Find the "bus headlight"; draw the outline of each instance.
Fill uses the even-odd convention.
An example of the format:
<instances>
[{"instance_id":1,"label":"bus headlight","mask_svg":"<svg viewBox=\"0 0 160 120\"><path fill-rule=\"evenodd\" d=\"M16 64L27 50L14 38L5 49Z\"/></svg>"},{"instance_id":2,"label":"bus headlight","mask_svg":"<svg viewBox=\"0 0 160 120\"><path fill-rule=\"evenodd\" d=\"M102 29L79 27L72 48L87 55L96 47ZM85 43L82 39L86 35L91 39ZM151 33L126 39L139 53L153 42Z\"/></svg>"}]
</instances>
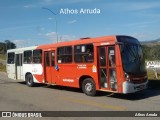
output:
<instances>
[{"instance_id":1,"label":"bus headlight","mask_svg":"<svg viewBox=\"0 0 160 120\"><path fill-rule=\"evenodd\" d=\"M125 79L128 81L130 81L130 78L128 74L126 72L125 75Z\"/></svg>"}]
</instances>

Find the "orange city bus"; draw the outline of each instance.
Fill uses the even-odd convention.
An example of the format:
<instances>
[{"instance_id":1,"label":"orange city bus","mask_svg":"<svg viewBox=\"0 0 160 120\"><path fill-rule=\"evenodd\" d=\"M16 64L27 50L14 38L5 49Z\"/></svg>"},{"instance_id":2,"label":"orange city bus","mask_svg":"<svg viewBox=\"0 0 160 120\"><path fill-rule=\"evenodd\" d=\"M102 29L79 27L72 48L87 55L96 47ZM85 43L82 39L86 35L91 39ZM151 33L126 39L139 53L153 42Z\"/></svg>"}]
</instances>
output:
<instances>
[{"instance_id":1,"label":"orange city bus","mask_svg":"<svg viewBox=\"0 0 160 120\"><path fill-rule=\"evenodd\" d=\"M109 36L93 38L86 38L78 40L57 43L23 48L13 49L7 51L7 69L8 77L17 80L21 80L25 81L28 86L34 86L34 83L43 83L55 85L65 86L72 87L81 88L86 95L93 96L95 95L97 90L104 91L108 91L112 92L125 94L132 93L146 89L148 80L145 65L144 58L141 46L137 39L129 36L122 36L118 35L116 36Z\"/></svg>"}]
</instances>

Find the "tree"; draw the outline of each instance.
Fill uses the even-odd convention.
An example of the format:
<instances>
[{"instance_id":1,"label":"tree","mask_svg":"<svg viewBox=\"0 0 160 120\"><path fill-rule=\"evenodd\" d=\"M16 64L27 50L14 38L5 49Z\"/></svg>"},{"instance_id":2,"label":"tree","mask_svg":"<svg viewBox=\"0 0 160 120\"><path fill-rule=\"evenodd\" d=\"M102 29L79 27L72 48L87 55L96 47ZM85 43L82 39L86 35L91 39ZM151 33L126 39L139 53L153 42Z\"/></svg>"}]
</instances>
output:
<instances>
[{"instance_id":1,"label":"tree","mask_svg":"<svg viewBox=\"0 0 160 120\"><path fill-rule=\"evenodd\" d=\"M13 49L17 48L16 47L15 43L14 43L9 40L6 40L4 41L6 45L6 50Z\"/></svg>"},{"instance_id":2,"label":"tree","mask_svg":"<svg viewBox=\"0 0 160 120\"><path fill-rule=\"evenodd\" d=\"M144 55L146 60L160 60L160 51L159 53L160 49L160 45L156 45L152 46L142 45Z\"/></svg>"},{"instance_id":3,"label":"tree","mask_svg":"<svg viewBox=\"0 0 160 120\"><path fill-rule=\"evenodd\" d=\"M5 54L5 43L4 42L0 42L0 54Z\"/></svg>"}]
</instances>

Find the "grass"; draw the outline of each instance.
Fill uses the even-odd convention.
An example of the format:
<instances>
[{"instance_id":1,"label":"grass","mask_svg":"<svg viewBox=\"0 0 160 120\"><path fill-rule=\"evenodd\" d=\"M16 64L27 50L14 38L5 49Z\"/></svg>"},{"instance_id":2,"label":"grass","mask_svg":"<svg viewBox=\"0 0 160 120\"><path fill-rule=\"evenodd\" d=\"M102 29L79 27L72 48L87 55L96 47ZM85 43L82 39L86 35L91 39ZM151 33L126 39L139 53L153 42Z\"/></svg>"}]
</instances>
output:
<instances>
[{"instance_id":1,"label":"grass","mask_svg":"<svg viewBox=\"0 0 160 120\"><path fill-rule=\"evenodd\" d=\"M0 72L6 72L6 65L2 64L4 62L0 63ZM4 54L0 54L0 60L6 60L6 55Z\"/></svg>"},{"instance_id":2,"label":"grass","mask_svg":"<svg viewBox=\"0 0 160 120\"><path fill-rule=\"evenodd\" d=\"M147 70L148 78L150 80L156 80L155 72L152 70ZM160 71L158 71L158 76L157 74L158 78L157 80L160 80Z\"/></svg>"},{"instance_id":3,"label":"grass","mask_svg":"<svg viewBox=\"0 0 160 120\"><path fill-rule=\"evenodd\" d=\"M4 65L0 63L0 72L6 72L6 65Z\"/></svg>"},{"instance_id":4,"label":"grass","mask_svg":"<svg viewBox=\"0 0 160 120\"><path fill-rule=\"evenodd\" d=\"M0 59L5 60L6 60L6 55L4 54L0 54Z\"/></svg>"}]
</instances>

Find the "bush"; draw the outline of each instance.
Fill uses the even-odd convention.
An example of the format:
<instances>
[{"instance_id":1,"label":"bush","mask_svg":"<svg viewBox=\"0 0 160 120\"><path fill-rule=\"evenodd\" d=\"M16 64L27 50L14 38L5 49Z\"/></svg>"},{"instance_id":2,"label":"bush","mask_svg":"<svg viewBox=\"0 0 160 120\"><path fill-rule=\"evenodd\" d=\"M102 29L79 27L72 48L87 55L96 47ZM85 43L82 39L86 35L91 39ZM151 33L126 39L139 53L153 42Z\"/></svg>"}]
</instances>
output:
<instances>
[{"instance_id":1,"label":"bush","mask_svg":"<svg viewBox=\"0 0 160 120\"><path fill-rule=\"evenodd\" d=\"M3 65L1 62L0 64L0 72L6 72L6 65Z\"/></svg>"}]
</instances>

